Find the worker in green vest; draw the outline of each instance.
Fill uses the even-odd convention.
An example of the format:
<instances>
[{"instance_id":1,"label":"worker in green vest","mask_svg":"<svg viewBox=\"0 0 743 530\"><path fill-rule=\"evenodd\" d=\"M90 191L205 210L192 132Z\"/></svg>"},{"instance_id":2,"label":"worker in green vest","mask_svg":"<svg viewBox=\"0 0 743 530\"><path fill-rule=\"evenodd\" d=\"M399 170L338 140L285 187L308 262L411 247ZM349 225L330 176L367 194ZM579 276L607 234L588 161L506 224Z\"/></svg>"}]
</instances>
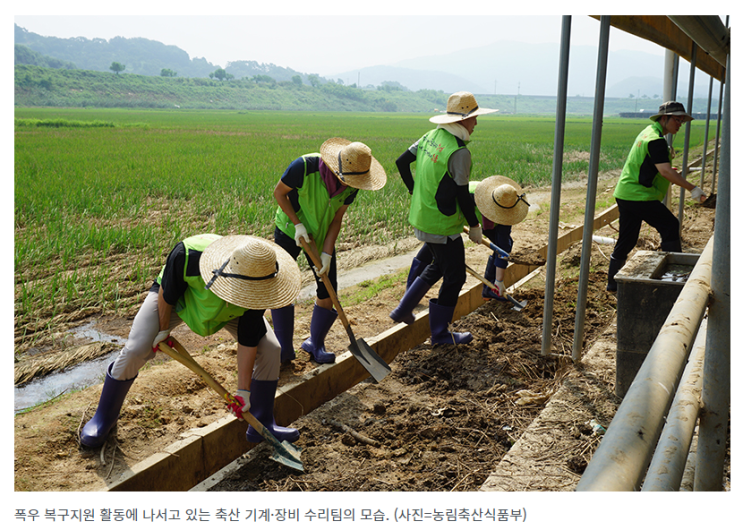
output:
<instances>
[{"instance_id":1,"label":"worker in green vest","mask_svg":"<svg viewBox=\"0 0 743 530\"><path fill-rule=\"evenodd\" d=\"M469 185L470 195L476 206L476 214L483 228L483 235L504 252L510 253L514 244L511 234L511 228L525 219L530 206L522 189L514 180L504 176L495 175L485 179L481 182L471 180ZM508 301L505 295L505 272L508 265L507 260L494 252L489 256L483 277L494 285L494 289L483 283L482 296L485 300ZM410 287L415 280L433 260L433 255L428 245L424 244L413 260L408 275L406 290Z\"/></svg>"},{"instance_id":2,"label":"worker in green vest","mask_svg":"<svg viewBox=\"0 0 743 530\"><path fill-rule=\"evenodd\" d=\"M466 280L464 246L461 235L464 225L469 226L469 238L476 243L482 242L483 233L470 195L469 184L472 161L467 145L477 123L477 116L495 112L495 109L480 108L474 96L468 92L457 92L448 97L446 113L434 116L428 120L437 125L406 150L396 161L401 177L412 194L409 221L414 228L416 237L425 243L433 255L433 260L414 281L390 316L393 321L411 324L414 320L413 310L434 283L443 278L438 297L429 301L429 317L432 344L451 344L468 343L473 339L470 333L451 333L449 329L460 290ZM416 172L414 178L410 166L416 163Z\"/></svg>"},{"instance_id":3,"label":"worker in green vest","mask_svg":"<svg viewBox=\"0 0 743 530\"><path fill-rule=\"evenodd\" d=\"M276 244L262 238L245 235L222 236L211 234L202 234L184 239L172 249L160 273L153 283L133 322L126 344L108 368L96 413L81 430L80 440L82 445L91 448L101 447L117 421L125 398L139 371L147 361L154 358L161 342L167 342L172 330L182 323L200 336L209 336L224 328L236 339L238 376L236 398L242 405L242 411L249 411L280 440L295 441L299 436L298 430L276 425L273 410L280 369L280 344L263 314L266 309L282 307L296 299L301 286L300 272L296 262ZM249 442L259 442L263 437L250 425L246 434Z\"/></svg>"},{"instance_id":4,"label":"worker in green vest","mask_svg":"<svg viewBox=\"0 0 743 530\"><path fill-rule=\"evenodd\" d=\"M320 277L326 273L333 289L337 291L337 271L335 245L345 213L356 198L359 190L377 191L386 185L386 174L380 163L372 156L370 148L361 142L354 142L341 138L330 138L323 143L319 153L306 154L294 160L285 171L274 190L274 196L278 204L275 217L274 241L296 260L302 250L302 240L310 245L313 238L322 263L320 270L311 267L318 287L310 325L310 337L300 345L318 363L333 363L336 355L325 350L325 339L337 316L329 293ZM272 310L272 322L281 347L281 359L285 364L297 357L293 344L294 320L294 305L287 306ZM311 258L307 256L308 263L313 264Z\"/></svg>"},{"instance_id":5,"label":"worker in green vest","mask_svg":"<svg viewBox=\"0 0 743 530\"><path fill-rule=\"evenodd\" d=\"M650 117L651 123L636 138L631 148L614 192L619 212L619 234L611 256L608 271L607 291L612 292L617 290L615 275L624 264L629 254L637 243L643 221L657 230L661 238L661 251L681 252L680 225L678 220L662 201L672 183L690 191L693 199L702 202L706 200L706 193L685 179L672 165L672 152L665 138L667 134L676 135L682 124L693 119L680 102L670 101L660 105L659 112Z\"/></svg>"}]
</instances>

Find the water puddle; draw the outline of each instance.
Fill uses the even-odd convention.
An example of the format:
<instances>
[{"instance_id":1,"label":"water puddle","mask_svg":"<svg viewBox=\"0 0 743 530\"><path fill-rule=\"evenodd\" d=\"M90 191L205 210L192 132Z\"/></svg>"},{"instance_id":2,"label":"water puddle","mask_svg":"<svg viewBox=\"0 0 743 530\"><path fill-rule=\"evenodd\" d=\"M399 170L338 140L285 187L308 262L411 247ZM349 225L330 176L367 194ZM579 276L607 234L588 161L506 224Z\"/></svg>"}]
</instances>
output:
<instances>
[{"instance_id":1,"label":"water puddle","mask_svg":"<svg viewBox=\"0 0 743 530\"><path fill-rule=\"evenodd\" d=\"M103 381L108 365L119 354L117 349L109 355L93 360L81 363L61 372L57 372L29 383L21 387L14 387L14 413L44 402L63 394L71 391L85 388ZM86 340L90 342L110 342L123 345L126 339L106 334L95 329L96 322L92 322L69 331L74 338Z\"/></svg>"}]
</instances>

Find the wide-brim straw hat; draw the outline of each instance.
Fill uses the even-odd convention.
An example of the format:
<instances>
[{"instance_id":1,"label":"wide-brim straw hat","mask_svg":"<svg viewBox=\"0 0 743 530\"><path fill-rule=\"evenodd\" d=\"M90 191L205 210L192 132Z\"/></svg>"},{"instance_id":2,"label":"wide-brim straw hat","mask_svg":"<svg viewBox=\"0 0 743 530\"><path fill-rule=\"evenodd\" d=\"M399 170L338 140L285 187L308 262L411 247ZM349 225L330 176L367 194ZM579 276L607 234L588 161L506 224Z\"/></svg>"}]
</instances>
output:
<instances>
[{"instance_id":1,"label":"wide-brim straw hat","mask_svg":"<svg viewBox=\"0 0 743 530\"><path fill-rule=\"evenodd\" d=\"M473 94L469 92L457 92L449 96L447 103L447 113L434 116L429 119L430 122L438 124L454 123L460 121L476 116L497 112L499 109L480 108Z\"/></svg>"},{"instance_id":2,"label":"wide-brim straw hat","mask_svg":"<svg viewBox=\"0 0 743 530\"><path fill-rule=\"evenodd\" d=\"M373 191L381 189L386 183L387 177L384 168L372 155L370 147L360 142L354 142L338 137L326 140L321 146L320 153L323 161L339 179L342 184L358 189Z\"/></svg>"},{"instance_id":3,"label":"wide-brim straw hat","mask_svg":"<svg viewBox=\"0 0 743 530\"><path fill-rule=\"evenodd\" d=\"M232 235L222 237L209 244L203 252L199 262L201 276L208 288L219 297L229 303L245 309L275 309L287 306L295 301L301 287L301 278L299 268L295 260L282 248L273 242L256 236L242 235Z\"/></svg>"},{"instance_id":4,"label":"wide-brim straw hat","mask_svg":"<svg viewBox=\"0 0 743 530\"><path fill-rule=\"evenodd\" d=\"M660 105L658 113L648 118L653 121L657 121L660 117L665 115L678 116L683 116L685 122L695 119L685 111L683 104L675 101L669 101Z\"/></svg>"},{"instance_id":5,"label":"wide-brim straw hat","mask_svg":"<svg viewBox=\"0 0 743 530\"><path fill-rule=\"evenodd\" d=\"M495 223L501 225L515 225L524 220L528 213L530 206L521 187L513 180L505 176L495 175L485 179L477 185L474 195L477 207L484 216Z\"/></svg>"}]
</instances>

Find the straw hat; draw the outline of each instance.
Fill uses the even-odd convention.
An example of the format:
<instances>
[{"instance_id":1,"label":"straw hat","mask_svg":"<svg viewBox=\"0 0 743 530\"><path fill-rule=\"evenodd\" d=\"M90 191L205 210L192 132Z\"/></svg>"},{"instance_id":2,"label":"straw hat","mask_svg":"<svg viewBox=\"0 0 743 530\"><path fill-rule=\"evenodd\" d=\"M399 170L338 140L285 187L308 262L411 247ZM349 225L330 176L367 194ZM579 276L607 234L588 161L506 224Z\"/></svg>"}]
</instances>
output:
<instances>
[{"instance_id":1,"label":"straw hat","mask_svg":"<svg viewBox=\"0 0 743 530\"><path fill-rule=\"evenodd\" d=\"M207 283L206 288L227 302L245 309L274 309L284 307L294 302L301 288L301 281L299 267L293 258L284 250L275 243L259 237L244 235L223 236L207 246L200 259L200 270L202 279Z\"/></svg>"},{"instance_id":2,"label":"straw hat","mask_svg":"<svg viewBox=\"0 0 743 530\"><path fill-rule=\"evenodd\" d=\"M477 185L474 195L477 207L484 216L499 225L515 225L524 220L529 210L529 204L521 187L513 180L505 176L495 175L485 179Z\"/></svg>"},{"instance_id":3,"label":"straw hat","mask_svg":"<svg viewBox=\"0 0 743 530\"><path fill-rule=\"evenodd\" d=\"M684 107L681 103L674 101L670 101L664 103L660 105L658 114L653 115L649 119L653 121L657 121L660 117L665 115L678 116L684 116L684 123L690 121L694 119L691 115L687 114Z\"/></svg>"},{"instance_id":4,"label":"straw hat","mask_svg":"<svg viewBox=\"0 0 743 530\"><path fill-rule=\"evenodd\" d=\"M371 148L360 142L351 142L342 138L330 138L323 143L320 150L322 160L333 172L343 184L353 188L372 191L380 189L386 184L387 176L382 166L371 154Z\"/></svg>"},{"instance_id":5,"label":"straw hat","mask_svg":"<svg viewBox=\"0 0 743 530\"><path fill-rule=\"evenodd\" d=\"M452 123L460 121L476 116L497 112L498 109L481 108L479 107L473 94L469 92L457 92L449 96L447 103L447 112L430 118L430 122L438 124Z\"/></svg>"}]
</instances>

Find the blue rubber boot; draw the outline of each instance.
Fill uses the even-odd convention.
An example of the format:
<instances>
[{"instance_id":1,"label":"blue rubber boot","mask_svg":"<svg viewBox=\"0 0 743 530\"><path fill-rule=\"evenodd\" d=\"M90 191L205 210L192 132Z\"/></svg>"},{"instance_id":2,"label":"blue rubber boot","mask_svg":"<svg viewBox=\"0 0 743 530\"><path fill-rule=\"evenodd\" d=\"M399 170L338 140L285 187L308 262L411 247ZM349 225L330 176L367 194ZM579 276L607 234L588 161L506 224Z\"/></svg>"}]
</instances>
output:
<instances>
[{"instance_id":1,"label":"blue rubber boot","mask_svg":"<svg viewBox=\"0 0 743 530\"><path fill-rule=\"evenodd\" d=\"M136 376L130 380L120 381L110 376L110 372L113 362L108 367L96 414L86 424L83 428L80 435L80 441L82 445L91 448L97 448L103 445L107 436L117 421L124 400Z\"/></svg>"},{"instance_id":2,"label":"blue rubber boot","mask_svg":"<svg viewBox=\"0 0 743 530\"><path fill-rule=\"evenodd\" d=\"M335 355L325 350L324 341L332 325L339 314L334 309L330 310L321 307L315 304L311 321L310 332L310 336L301 346L304 350L308 352L315 361L320 364L331 363L335 363Z\"/></svg>"},{"instance_id":3,"label":"blue rubber boot","mask_svg":"<svg viewBox=\"0 0 743 530\"><path fill-rule=\"evenodd\" d=\"M406 284L406 290L409 290L416 278L418 278L423 271L425 269L426 265L416 258L413 258L409 272Z\"/></svg>"},{"instance_id":4,"label":"blue rubber boot","mask_svg":"<svg viewBox=\"0 0 743 530\"><path fill-rule=\"evenodd\" d=\"M486 280L487 280L494 284L496 277L496 270L495 259L493 255L491 255L488 260L484 276ZM483 283L482 294L483 299L491 299L499 301L508 301L507 298L499 296L495 291Z\"/></svg>"},{"instance_id":5,"label":"blue rubber boot","mask_svg":"<svg viewBox=\"0 0 743 530\"><path fill-rule=\"evenodd\" d=\"M281 362L284 363L290 362L296 358L296 353L293 346L294 318L294 305L290 305L277 309L271 309L273 328L281 347Z\"/></svg>"},{"instance_id":6,"label":"blue rubber boot","mask_svg":"<svg viewBox=\"0 0 743 530\"><path fill-rule=\"evenodd\" d=\"M431 342L433 345L438 344L465 344L471 342L474 337L468 332L460 333L450 332L448 327L452 320L455 307L442 306L437 304L437 299L433 299L429 301L429 320L431 331Z\"/></svg>"},{"instance_id":7,"label":"blue rubber boot","mask_svg":"<svg viewBox=\"0 0 743 530\"><path fill-rule=\"evenodd\" d=\"M274 417L274 407L275 395L278 384L278 380L269 381L252 379L250 393L250 413L281 442L285 441L292 442L296 441L300 435L299 430L276 425ZM252 443L257 443L263 441L263 437L250 425L246 433L247 440Z\"/></svg>"},{"instance_id":8,"label":"blue rubber boot","mask_svg":"<svg viewBox=\"0 0 743 530\"><path fill-rule=\"evenodd\" d=\"M431 287L425 281L420 278L416 278L406 292L396 308L389 315L392 320L396 322L403 322L409 325L415 321L415 316L412 312Z\"/></svg>"}]
</instances>

